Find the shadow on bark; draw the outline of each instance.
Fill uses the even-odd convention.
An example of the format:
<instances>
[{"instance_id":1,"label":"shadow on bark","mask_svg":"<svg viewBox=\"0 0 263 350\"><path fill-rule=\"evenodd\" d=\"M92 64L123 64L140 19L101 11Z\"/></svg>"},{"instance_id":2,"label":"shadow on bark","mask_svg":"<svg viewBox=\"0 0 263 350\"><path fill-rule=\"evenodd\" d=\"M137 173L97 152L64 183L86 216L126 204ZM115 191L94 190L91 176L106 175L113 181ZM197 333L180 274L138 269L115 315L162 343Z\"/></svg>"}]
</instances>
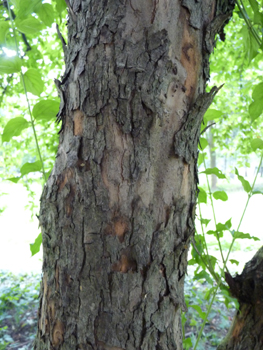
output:
<instances>
[{"instance_id":1,"label":"shadow on bark","mask_svg":"<svg viewBox=\"0 0 263 350\"><path fill-rule=\"evenodd\" d=\"M233 278L229 273L225 274L227 282L230 288L231 294L239 300L240 307L236 314L231 327L227 336L219 346L217 350L263 350L263 248L262 246L252 259L246 264L242 274Z\"/></svg>"}]
</instances>

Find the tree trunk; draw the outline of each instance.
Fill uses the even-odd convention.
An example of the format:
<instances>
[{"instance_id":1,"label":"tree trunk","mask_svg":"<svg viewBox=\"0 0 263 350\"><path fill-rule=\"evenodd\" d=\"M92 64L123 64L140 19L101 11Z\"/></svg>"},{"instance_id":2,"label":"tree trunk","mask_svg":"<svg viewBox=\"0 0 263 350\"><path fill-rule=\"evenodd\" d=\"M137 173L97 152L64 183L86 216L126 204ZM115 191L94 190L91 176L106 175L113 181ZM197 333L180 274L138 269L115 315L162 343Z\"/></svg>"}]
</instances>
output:
<instances>
[{"instance_id":1,"label":"tree trunk","mask_svg":"<svg viewBox=\"0 0 263 350\"><path fill-rule=\"evenodd\" d=\"M68 43L65 56L66 69L62 82L57 81L61 102L58 118L62 120L59 146L55 165L42 194L40 220L43 238L43 277L40 295L39 321L35 349L138 350L173 350L182 348L181 339L180 308L184 308L183 287L189 241L194 232L195 206L198 180L196 164L200 125L204 114L218 89L205 94L205 85L209 75L208 60L214 46L214 37L231 15L233 1L195 0L103 0L69 0Z\"/></svg>"},{"instance_id":2,"label":"tree trunk","mask_svg":"<svg viewBox=\"0 0 263 350\"><path fill-rule=\"evenodd\" d=\"M242 274L233 278L230 274L226 273L226 280L229 285L232 295L238 299L240 306L232 323L232 325L227 336L217 349L220 350L263 350L263 301L262 297L263 283L263 246L251 260L246 264Z\"/></svg>"}]
</instances>

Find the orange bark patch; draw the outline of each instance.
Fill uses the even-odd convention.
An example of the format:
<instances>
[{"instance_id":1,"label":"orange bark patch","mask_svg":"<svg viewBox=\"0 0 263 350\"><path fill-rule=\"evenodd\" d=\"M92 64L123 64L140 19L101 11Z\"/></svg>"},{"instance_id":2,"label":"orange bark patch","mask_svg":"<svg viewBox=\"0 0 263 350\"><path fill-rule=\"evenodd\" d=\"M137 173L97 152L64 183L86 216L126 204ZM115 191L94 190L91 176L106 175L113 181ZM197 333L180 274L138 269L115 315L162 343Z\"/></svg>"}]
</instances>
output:
<instances>
[{"instance_id":1,"label":"orange bark patch","mask_svg":"<svg viewBox=\"0 0 263 350\"><path fill-rule=\"evenodd\" d=\"M198 74L200 69L201 61L200 49L197 45L195 35L196 35L195 31L191 28L187 19L187 10L181 7L181 12L180 17L184 27L181 48L182 46L181 58L181 62L187 72L187 77L185 82L186 94L188 97L193 98L196 90L198 78Z\"/></svg>"},{"instance_id":2,"label":"orange bark patch","mask_svg":"<svg viewBox=\"0 0 263 350\"><path fill-rule=\"evenodd\" d=\"M59 320L57 320L53 329L52 338L52 342L53 346L57 347L62 344L64 337L63 339L64 333L64 328L63 323Z\"/></svg>"},{"instance_id":3,"label":"orange bark patch","mask_svg":"<svg viewBox=\"0 0 263 350\"><path fill-rule=\"evenodd\" d=\"M136 271L137 267L136 261L132 258L131 258L127 252L124 252L121 256L120 260L116 263L112 265L112 270L115 271L123 273L127 273L129 271Z\"/></svg>"},{"instance_id":4,"label":"orange bark patch","mask_svg":"<svg viewBox=\"0 0 263 350\"><path fill-rule=\"evenodd\" d=\"M118 238L121 243L125 240L124 239L125 234L128 230L128 221L123 218L116 218L114 221L114 233Z\"/></svg>"},{"instance_id":5,"label":"orange bark patch","mask_svg":"<svg viewBox=\"0 0 263 350\"><path fill-rule=\"evenodd\" d=\"M78 110L74 111L73 119L74 129L74 135L77 136L82 136L83 134L83 125L84 113L82 111Z\"/></svg>"},{"instance_id":6,"label":"orange bark patch","mask_svg":"<svg viewBox=\"0 0 263 350\"><path fill-rule=\"evenodd\" d=\"M120 242L121 243L125 242L124 241L125 234L129 231L129 220L122 216L117 216L119 217L115 217L107 226L105 230L105 234L110 235L117 236Z\"/></svg>"}]
</instances>

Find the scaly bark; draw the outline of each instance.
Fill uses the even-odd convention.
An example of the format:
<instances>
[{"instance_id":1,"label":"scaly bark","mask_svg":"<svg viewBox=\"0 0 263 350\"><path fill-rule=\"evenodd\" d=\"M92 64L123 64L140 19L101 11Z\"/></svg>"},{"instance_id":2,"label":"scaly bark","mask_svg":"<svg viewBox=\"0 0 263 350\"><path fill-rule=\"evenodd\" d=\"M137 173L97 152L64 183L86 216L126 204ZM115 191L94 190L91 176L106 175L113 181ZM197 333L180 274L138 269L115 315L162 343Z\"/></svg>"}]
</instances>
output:
<instances>
[{"instance_id":1,"label":"scaly bark","mask_svg":"<svg viewBox=\"0 0 263 350\"><path fill-rule=\"evenodd\" d=\"M214 38L230 16L233 6L232 1L194 0L173 1L161 0L69 0L68 43L66 49L66 71L61 82L56 82L62 100L58 117L62 121L59 148L54 168L42 194L40 220L43 238L43 278L40 297L39 322L35 349L138 350L170 350L181 349L180 309L184 308L183 287L189 241L194 232L195 207L197 187L197 150L200 126L203 116L218 88L205 94L205 86L209 73L208 60L214 46Z\"/></svg>"}]
</instances>

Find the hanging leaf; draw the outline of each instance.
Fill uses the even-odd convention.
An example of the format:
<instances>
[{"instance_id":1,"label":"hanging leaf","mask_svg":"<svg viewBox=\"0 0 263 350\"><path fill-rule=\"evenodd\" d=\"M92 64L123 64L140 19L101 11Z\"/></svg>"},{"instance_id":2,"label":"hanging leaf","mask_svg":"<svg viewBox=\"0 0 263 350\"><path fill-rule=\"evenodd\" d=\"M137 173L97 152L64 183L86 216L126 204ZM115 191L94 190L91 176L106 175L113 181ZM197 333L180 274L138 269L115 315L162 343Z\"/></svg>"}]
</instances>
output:
<instances>
[{"instance_id":1,"label":"hanging leaf","mask_svg":"<svg viewBox=\"0 0 263 350\"><path fill-rule=\"evenodd\" d=\"M218 119L222 117L223 113L221 111L214 109L208 109L204 116L204 118L205 122L206 122Z\"/></svg>"},{"instance_id":2,"label":"hanging leaf","mask_svg":"<svg viewBox=\"0 0 263 350\"><path fill-rule=\"evenodd\" d=\"M42 3L37 12L37 13L42 22L47 26L50 27L54 21L55 13L54 15L54 10L52 5L47 3L44 3L43 5Z\"/></svg>"},{"instance_id":3,"label":"hanging leaf","mask_svg":"<svg viewBox=\"0 0 263 350\"><path fill-rule=\"evenodd\" d=\"M0 74L7 74L18 73L21 71L21 67L22 61L19 57L16 56L12 57L0 56Z\"/></svg>"},{"instance_id":4,"label":"hanging leaf","mask_svg":"<svg viewBox=\"0 0 263 350\"><path fill-rule=\"evenodd\" d=\"M206 153L204 152L200 152L198 156L198 166L199 166L204 162L206 155Z\"/></svg>"},{"instance_id":5,"label":"hanging leaf","mask_svg":"<svg viewBox=\"0 0 263 350\"><path fill-rule=\"evenodd\" d=\"M40 247L42 242L42 235L41 232L35 240L33 244L30 244L30 249L32 256L33 256L39 252L40 251Z\"/></svg>"},{"instance_id":6,"label":"hanging leaf","mask_svg":"<svg viewBox=\"0 0 263 350\"><path fill-rule=\"evenodd\" d=\"M243 176L239 175L239 173L236 167L235 169L235 173L237 176L242 185L244 190L248 193L250 192L252 188L251 187L251 186L247 180L245 180Z\"/></svg>"},{"instance_id":7,"label":"hanging leaf","mask_svg":"<svg viewBox=\"0 0 263 350\"><path fill-rule=\"evenodd\" d=\"M20 170L21 174L21 176L27 175L27 174L32 172L41 171L42 169L42 165L40 161L35 161L37 162L30 163L26 163L22 166Z\"/></svg>"},{"instance_id":8,"label":"hanging leaf","mask_svg":"<svg viewBox=\"0 0 263 350\"><path fill-rule=\"evenodd\" d=\"M206 138L202 138L202 136L199 140L199 148L200 150L204 150L207 146L208 144L208 140L207 142Z\"/></svg>"},{"instance_id":9,"label":"hanging leaf","mask_svg":"<svg viewBox=\"0 0 263 350\"><path fill-rule=\"evenodd\" d=\"M258 149L263 149L263 140L260 139L260 138L256 138L250 141L252 149L254 150L252 151L256 151Z\"/></svg>"},{"instance_id":10,"label":"hanging leaf","mask_svg":"<svg viewBox=\"0 0 263 350\"><path fill-rule=\"evenodd\" d=\"M43 27L43 26L39 20L32 16L24 20L15 19L15 23L19 31L27 35L34 34L44 28Z\"/></svg>"},{"instance_id":11,"label":"hanging leaf","mask_svg":"<svg viewBox=\"0 0 263 350\"><path fill-rule=\"evenodd\" d=\"M0 44L5 44L6 39L6 35L9 30L9 25L8 21L6 21L2 20L1 22L0 20Z\"/></svg>"},{"instance_id":12,"label":"hanging leaf","mask_svg":"<svg viewBox=\"0 0 263 350\"><path fill-rule=\"evenodd\" d=\"M256 40L251 32L248 27L249 26L243 26L241 30L241 34L243 38L243 42L245 50L247 52L247 56L248 62L249 64L252 60L258 53L259 46Z\"/></svg>"},{"instance_id":13,"label":"hanging leaf","mask_svg":"<svg viewBox=\"0 0 263 350\"><path fill-rule=\"evenodd\" d=\"M24 75L24 79L27 91L37 96L41 96L40 95L43 91L44 87L44 83L38 70L34 69L28 69Z\"/></svg>"},{"instance_id":14,"label":"hanging leaf","mask_svg":"<svg viewBox=\"0 0 263 350\"><path fill-rule=\"evenodd\" d=\"M199 203L207 203L207 194L205 190L201 187L199 187L199 191L198 198Z\"/></svg>"},{"instance_id":15,"label":"hanging leaf","mask_svg":"<svg viewBox=\"0 0 263 350\"><path fill-rule=\"evenodd\" d=\"M53 100L46 99L48 100L42 100L35 105L32 112L35 119L38 120L43 120L48 121L53 119L54 121L59 110L59 105L61 104L57 101Z\"/></svg>"},{"instance_id":16,"label":"hanging leaf","mask_svg":"<svg viewBox=\"0 0 263 350\"><path fill-rule=\"evenodd\" d=\"M216 167L212 168L209 168L202 172L200 172L208 175L209 175L213 174L217 176L218 178L222 179L226 179L226 177L222 172L221 170Z\"/></svg>"},{"instance_id":17,"label":"hanging leaf","mask_svg":"<svg viewBox=\"0 0 263 350\"><path fill-rule=\"evenodd\" d=\"M17 117L10 120L9 120L4 129L2 136L2 142L9 142L12 137L20 135L22 131L30 126L30 123L25 120L25 119L21 117Z\"/></svg>"}]
</instances>

